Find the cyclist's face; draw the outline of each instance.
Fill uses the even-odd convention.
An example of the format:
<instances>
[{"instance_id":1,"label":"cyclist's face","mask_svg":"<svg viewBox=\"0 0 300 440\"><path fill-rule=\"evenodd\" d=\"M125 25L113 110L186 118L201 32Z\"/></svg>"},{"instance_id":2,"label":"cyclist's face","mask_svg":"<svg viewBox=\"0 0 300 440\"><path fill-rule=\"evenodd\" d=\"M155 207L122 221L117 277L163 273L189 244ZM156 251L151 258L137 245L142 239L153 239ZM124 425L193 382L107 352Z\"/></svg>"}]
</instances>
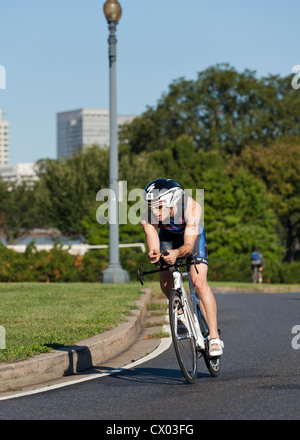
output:
<instances>
[{"instance_id":1,"label":"cyclist's face","mask_svg":"<svg viewBox=\"0 0 300 440\"><path fill-rule=\"evenodd\" d=\"M166 205L166 202L162 201L159 202L154 204L151 204L150 209L155 215L158 219L160 221L164 220L165 219L170 216L170 207L169 209Z\"/></svg>"}]
</instances>

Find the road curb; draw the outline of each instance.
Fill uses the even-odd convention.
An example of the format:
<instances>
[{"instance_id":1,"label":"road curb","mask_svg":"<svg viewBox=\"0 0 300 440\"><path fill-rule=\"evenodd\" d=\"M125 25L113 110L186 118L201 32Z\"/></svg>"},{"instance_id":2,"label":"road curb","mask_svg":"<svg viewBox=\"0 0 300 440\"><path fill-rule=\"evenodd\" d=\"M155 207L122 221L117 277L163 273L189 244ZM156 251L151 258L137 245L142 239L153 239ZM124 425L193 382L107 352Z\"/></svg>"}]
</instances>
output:
<instances>
[{"instance_id":1,"label":"road curb","mask_svg":"<svg viewBox=\"0 0 300 440\"><path fill-rule=\"evenodd\" d=\"M147 311L147 304L151 301L152 293L150 288L146 288L143 295L135 303L138 309L134 309L126 322L121 324L114 329L88 339L77 342L74 346L65 347L46 354L41 354L27 360L0 366L0 392L10 391L56 379L79 372L98 364L106 361L119 354L133 344L137 338L141 328L142 323Z\"/></svg>"}]
</instances>

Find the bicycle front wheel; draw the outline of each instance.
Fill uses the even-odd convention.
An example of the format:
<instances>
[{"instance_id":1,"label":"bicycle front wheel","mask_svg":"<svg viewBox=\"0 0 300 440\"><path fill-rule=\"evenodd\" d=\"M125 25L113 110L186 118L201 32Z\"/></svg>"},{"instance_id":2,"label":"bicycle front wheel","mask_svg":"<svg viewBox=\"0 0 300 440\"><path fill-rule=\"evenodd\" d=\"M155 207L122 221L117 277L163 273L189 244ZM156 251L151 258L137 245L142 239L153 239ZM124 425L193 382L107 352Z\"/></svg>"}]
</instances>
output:
<instances>
[{"instance_id":1,"label":"bicycle front wheel","mask_svg":"<svg viewBox=\"0 0 300 440\"><path fill-rule=\"evenodd\" d=\"M172 290L170 295L169 304L169 311L170 325L173 343L178 362L182 372L187 382L191 384L195 382L197 374L197 356L195 338L190 329L181 324L179 329L178 326L178 314L183 313L185 318L185 322L189 322L183 306L181 296L176 290Z\"/></svg>"}]
</instances>

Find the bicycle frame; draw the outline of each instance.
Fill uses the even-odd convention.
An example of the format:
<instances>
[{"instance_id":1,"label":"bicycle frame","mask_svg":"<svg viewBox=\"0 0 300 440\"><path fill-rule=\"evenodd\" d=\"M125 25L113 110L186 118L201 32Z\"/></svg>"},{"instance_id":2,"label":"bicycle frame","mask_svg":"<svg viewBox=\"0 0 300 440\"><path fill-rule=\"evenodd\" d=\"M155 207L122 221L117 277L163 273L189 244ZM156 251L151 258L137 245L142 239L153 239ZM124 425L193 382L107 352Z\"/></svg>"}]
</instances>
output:
<instances>
[{"instance_id":1,"label":"bicycle frame","mask_svg":"<svg viewBox=\"0 0 300 440\"><path fill-rule=\"evenodd\" d=\"M202 334L197 316L197 304L200 308L199 301L194 290L191 279L190 275L190 271L188 269L187 276L188 274L191 296L191 300L193 309L190 308L188 300L186 291L184 287L183 279L183 275L177 267L175 270L172 270L172 273L174 281L174 289L178 291L182 298L183 302L183 306L186 314L188 318L188 331L189 337L193 334L195 337L196 345L199 350L205 350L205 345L204 338Z\"/></svg>"},{"instance_id":2,"label":"bicycle frame","mask_svg":"<svg viewBox=\"0 0 300 440\"><path fill-rule=\"evenodd\" d=\"M141 283L143 285L141 277L145 275L163 271L168 270L172 273L174 282L174 290L178 291L182 298L183 302L183 306L187 315L188 319L188 334L190 338L193 333L195 337L197 347L200 351L205 349L205 339L201 331L199 321L197 315L197 307L201 308L200 307L199 300L194 290L190 274L190 268L189 264L181 264L181 266L187 266L188 271L186 274L182 274L179 269L179 264L174 264L176 265L166 267L162 266L158 269L144 272L138 269L138 276ZM183 275L188 275L190 289L191 295L192 309L190 308L186 292L184 286L183 279Z\"/></svg>"}]
</instances>

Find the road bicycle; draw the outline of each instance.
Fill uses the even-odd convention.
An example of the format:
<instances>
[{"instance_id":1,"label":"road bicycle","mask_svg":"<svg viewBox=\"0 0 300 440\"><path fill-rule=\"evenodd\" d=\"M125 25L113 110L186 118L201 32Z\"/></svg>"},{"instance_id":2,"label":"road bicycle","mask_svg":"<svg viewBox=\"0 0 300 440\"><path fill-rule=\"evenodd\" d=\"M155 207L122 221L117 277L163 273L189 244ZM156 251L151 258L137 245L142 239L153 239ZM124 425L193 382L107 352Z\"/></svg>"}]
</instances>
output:
<instances>
[{"instance_id":1,"label":"road bicycle","mask_svg":"<svg viewBox=\"0 0 300 440\"><path fill-rule=\"evenodd\" d=\"M197 362L199 358L203 357L209 372L213 377L218 377L220 370L220 357L209 357L209 327L201 309L199 300L194 290L190 274L190 268L193 264L198 273L195 262L190 258L179 258L174 265L169 265L165 263L162 256L160 260L158 269L147 271L138 270L138 277L143 286L142 276L163 271L169 271L173 274L174 285L169 298L169 318L173 344L178 362L183 375L189 384L195 383L197 376ZM188 276L190 294L185 290L183 277ZM187 272L183 273L179 269L186 266Z\"/></svg>"}]
</instances>

